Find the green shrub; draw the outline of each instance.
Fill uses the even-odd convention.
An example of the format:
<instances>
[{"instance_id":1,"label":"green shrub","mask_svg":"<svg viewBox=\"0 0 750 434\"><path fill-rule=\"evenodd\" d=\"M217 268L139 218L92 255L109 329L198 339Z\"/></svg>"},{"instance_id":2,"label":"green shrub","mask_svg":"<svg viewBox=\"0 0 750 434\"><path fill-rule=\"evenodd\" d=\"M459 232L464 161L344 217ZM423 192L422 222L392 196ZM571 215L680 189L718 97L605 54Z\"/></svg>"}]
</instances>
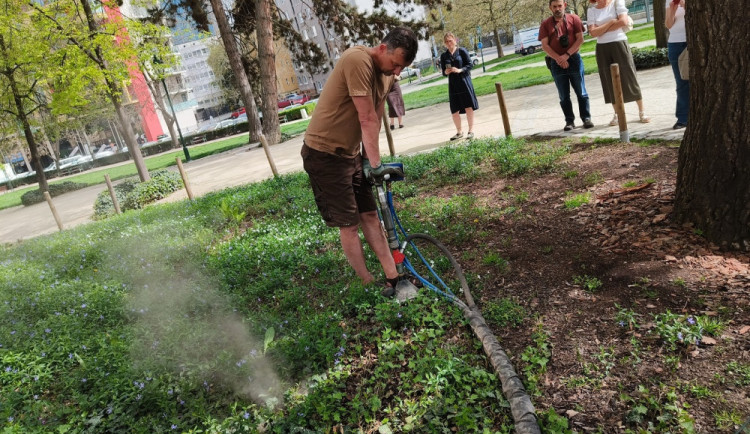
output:
<instances>
[{"instance_id":1,"label":"green shrub","mask_svg":"<svg viewBox=\"0 0 750 434\"><path fill-rule=\"evenodd\" d=\"M640 70L659 67L669 65L669 62L666 48L646 47L648 48L632 48L632 55L636 69Z\"/></svg>"},{"instance_id":2,"label":"green shrub","mask_svg":"<svg viewBox=\"0 0 750 434\"><path fill-rule=\"evenodd\" d=\"M67 192L78 190L87 186L84 184L67 181L59 183L49 184L49 192L52 197L58 196ZM24 206L28 206L45 201L42 191L38 189L35 190L32 190L25 193L21 196L21 201Z\"/></svg>"},{"instance_id":3,"label":"green shrub","mask_svg":"<svg viewBox=\"0 0 750 434\"><path fill-rule=\"evenodd\" d=\"M302 119L301 110L304 108L307 112L309 116L312 115L317 103L309 103L302 106L283 110L283 111L279 112L280 117L282 115L286 116L287 121L296 120Z\"/></svg>"},{"instance_id":4,"label":"green shrub","mask_svg":"<svg viewBox=\"0 0 750 434\"><path fill-rule=\"evenodd\" d=\"M169 194L183 187L182 180L177 172L166 170L161 170L151 174L151 179L146 182L140 182L135 178L129 178L114 186L115 195L120 206L121 211L143 208L145 205L165 197ZM94 205L95 212L94 219L98 220L106 218L115 214L114 205L107 189L98 195Z\"/></svg>"}]
</instances>

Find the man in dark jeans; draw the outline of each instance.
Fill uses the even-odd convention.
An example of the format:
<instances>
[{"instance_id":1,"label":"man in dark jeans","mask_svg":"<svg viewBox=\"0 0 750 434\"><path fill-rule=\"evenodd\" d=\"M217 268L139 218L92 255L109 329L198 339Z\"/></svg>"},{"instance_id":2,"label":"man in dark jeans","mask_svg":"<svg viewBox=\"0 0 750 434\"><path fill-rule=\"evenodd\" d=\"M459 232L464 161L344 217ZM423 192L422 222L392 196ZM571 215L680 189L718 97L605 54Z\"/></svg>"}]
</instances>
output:
<instances>
[{"instance_id":1,"label":"man in dark jeans","mask_svg":"<svg viewBox=\"0 0 750 434\"><path fill-rule=\"evenodd\" d=\"M589 98L585 86L583 61L578 51L583 41L583 25L579 17L574 14L566 14L567 3L563 0L549 0L549 7L553 15L541 23L538 38L542 43L542 47L549 57L548 63L558 91L560 102L565 118L565 124L564 131L571 131L575 126L575 116L570 95L570 86L575 92L578 100L579 112L584 128L591 128L595 125L591 121Z\"/></svg>"}]
</instances>

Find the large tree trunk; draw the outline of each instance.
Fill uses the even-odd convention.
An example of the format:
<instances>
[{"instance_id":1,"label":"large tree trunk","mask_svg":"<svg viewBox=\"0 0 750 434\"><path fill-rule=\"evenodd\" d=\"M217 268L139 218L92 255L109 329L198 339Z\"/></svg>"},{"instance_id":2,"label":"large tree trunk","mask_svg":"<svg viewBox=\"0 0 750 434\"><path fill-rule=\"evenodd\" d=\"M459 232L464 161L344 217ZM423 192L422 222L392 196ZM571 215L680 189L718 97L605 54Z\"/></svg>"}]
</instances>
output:
<instances>
[{"instance_id":1,"label":"large tree trunk","mask_svg":"<svg viewBox=\"0 0 750 434\"><path fill-rule=\"evenodd\" d=\"M249 132L251 140L257 138L263 147L273 174L278 177L278 173L271 155L268 143L261 129L261 125L251 86L248 79L232 32L221 0L210 0L211 5L214 13L225 50L233 72L237 80L242 98L245 105L249 123ZM272 116L276 116L276 111L274 111Z\"/></svg>"},{"instance_id":2,"label":"large tree trunk","mask_svg":"<svg viewBox=\"0 0 750 434\"><path fill-rule=\"evenodd\" d=\"M665 25L666 11L666 4L664 0L652 0L654 5L653 10L653 15L656 45L659 48L666 48L667 46L668 31ZM648 7L649 0L647 2L646 7Z\"/></svg>"},{"instance_id":3,"label":"large tree trunk","mask_svg":"<svg viewBox=\"0 0 750 434\"><path fill-rule=\"evenodd\" d=\"M256 16L257 24L256 31L258 43L258 55L262 96L261 101L261 109L264 115L263 126L263 132L270 145L278 143L281 138L279 122L277 114L277 95L275 60L275 54L270 0L257 0L256 7Z\"/></svg>"},{"instance_id":4,"label":"large tree trunk","mask_svg":"<svg viewBox=\"0 0 750 434\"><path fill-rule=\"evenodd\" d=\"M679 222L692 222L708 240L723 248L750 251L750 101L747 96L750 92L750 42L743 24L750 22L750 10L743 0L688 1L686 18L690 64L690 104L689 121L679 153L675 213Z\"/></svg>"}]
</instances>

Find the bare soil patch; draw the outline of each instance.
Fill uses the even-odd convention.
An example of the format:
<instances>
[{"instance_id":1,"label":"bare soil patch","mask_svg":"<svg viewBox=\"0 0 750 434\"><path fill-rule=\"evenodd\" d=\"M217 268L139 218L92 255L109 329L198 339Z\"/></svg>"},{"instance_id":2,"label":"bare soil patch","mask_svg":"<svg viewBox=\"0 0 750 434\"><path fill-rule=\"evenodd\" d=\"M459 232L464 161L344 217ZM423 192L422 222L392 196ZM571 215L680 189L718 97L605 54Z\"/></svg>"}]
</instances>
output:
<instances>
[{"instance_id":1,"label":"bare soil patch","mask_svg":"<svg viewBox=\"0 0 750 434\"><path fill-rule=\"evenodd\" d=\"M482 292L474 295L480 307L490 302L510 298L522 305L530 317L518 328L491 326L519 369L525 364L519 357L532 342L531 336L538 318L549 335L552 353L543 381L541 396L532 397L540 411L551 407L570 420L571 428L581 431L623 432L628 429L647 428L647 422L633 421L633 409L641 403L648 412L645 419L656 423L658 416L678 415L666 407L671 404L681 407L694 419L696 432L735 432L740 424L723 422L722 415L746 421L750 416L749 380L726 368L731 362L750 367L750 258L747 254L723 252L703 239L692 227L675 223L672 212L677 166L677 146L579 143L563 163L565 169L543 176L503 179L447 189L436 194L473 194L492 207L504 208L514 206L518 208L480 229L491 234L483 238L487 251L495 251L511 264L505 273L492 273ZM653 315L668 312L683 315L704 315L721 320L725 326L720 336L670 350L654 332ZM639 328L621 327L615 319L619 309L630 309L638 315ZM573 210L564 207L569 194L590 192L591 202ZM465 269L484 276L489 267L478 257L460 260ZM591 290L579 282L584 275L601 280L601 287ZM528 200L519 206L507 192L528 192ZM474 245L451 245L455 252L478 248Z\"/></svg>"}]
</instances>

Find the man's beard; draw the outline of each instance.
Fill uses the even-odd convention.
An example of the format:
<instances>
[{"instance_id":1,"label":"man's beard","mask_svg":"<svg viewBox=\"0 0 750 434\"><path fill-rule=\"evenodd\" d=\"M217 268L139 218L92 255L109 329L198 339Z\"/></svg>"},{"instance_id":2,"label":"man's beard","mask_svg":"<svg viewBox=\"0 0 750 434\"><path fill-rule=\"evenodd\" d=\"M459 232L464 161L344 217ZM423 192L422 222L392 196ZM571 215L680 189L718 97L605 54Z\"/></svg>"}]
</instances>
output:
<instances>
[{"instance_id":1,"label":"man's beard","mask_svg":"<svg viewBox=\"0 0 750 434\"><path fill-rule=\"evenodd\" d=\"M556 11L554 12L553 13L554 17L558 19L562 18L564 15L564 11Z\"/></svg>"}]
</instances>

